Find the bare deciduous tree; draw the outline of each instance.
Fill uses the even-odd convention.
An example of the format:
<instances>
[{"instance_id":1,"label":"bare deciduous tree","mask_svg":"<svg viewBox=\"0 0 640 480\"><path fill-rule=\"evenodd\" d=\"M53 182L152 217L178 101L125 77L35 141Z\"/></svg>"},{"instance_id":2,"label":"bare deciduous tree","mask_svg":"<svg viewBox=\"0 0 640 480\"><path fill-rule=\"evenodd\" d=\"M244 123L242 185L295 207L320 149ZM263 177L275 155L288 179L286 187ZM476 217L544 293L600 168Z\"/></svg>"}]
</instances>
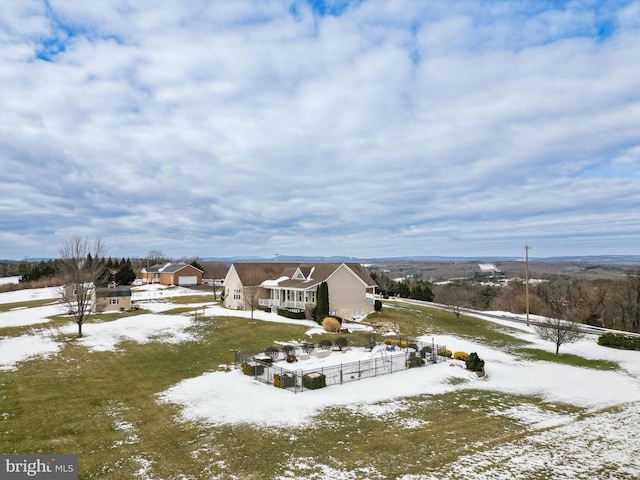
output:
<instances>
[{"instance_id":1,"label":"bare deciduous tree","mask_svg":"<svg viewBox=\"0 0 640 480\"><path fill-rule=\"evenodd\" d=\"M242 290L244 307L251 311L251 320L253 320L254 312L259 306L259 302L261 291L264 289L260 285L262 281L259 271L253 267L246 275L244 279L245 284Z\"/></svg>"},{"instance_id":2,"label":"bare deciduous tree","mask_svg":"<svg viewBox=\"0 0 640 480\"><path fill-rule=\"evenodd\" d=\"M455 315L457 323L464 309L463 305L471 303L470 291L464 287L464 285L457 283L453 283L440 288L437 290L436 301L443 304L447 305L447 309Z\"/></svg>"},{"instance_id":3,"label":"bare deciduous tree","mask_svg":"<svg viewBox=\"0 0 640 480\"><path fill-rule=\"evenodd\" d=\"M627 272L626 278L623 283L621 291L622 303L622 313L623 323L626 329L632 332L640 332L640 267Z\"/></svg>"},{"instance_id":4,"label":"bare deciduous tree","mask_svg":"<svg viewBox=\"0 0 640 480\"><path fill-rule=\"evenodd\" d=\"M145 266L151 266L155 265L169 262L169 260L166 256L163 251L157 250L152 250L147 253L146 261L147 265Z\"/></svg>"},{"instance_id":5,"label":"bare deciduous tree","mask_svg":"<svg viewBox=\"0 0 640 480\"><path fill-rule=\"evenodd\" d=\"M383 293L384 297L388 297L388 293L393 287L395 282L393 280L383 273L376 274L374 279L377 283L378 287Z\"/></svg>"},{"instance_id":6,"label":"bare deciduous tree","mask_svg":"<svg viewBox=\"0 0 640 480\"><path fill-rule=\"evenodd\" d=\"M78 325L78 337L82 337L82 327L85 316L90 309L93 299L95 283L103 268L102 261L106 252L106 245L100 237L90 240L84 237L75 236L65 241L59 251L61 263L61 269L65 279L65 287L63 287L63 300L72 312Z\"/></svg>"},{"instance_id":7,"label":"bare deciduous tree","mask_svg":"<svg viewBox=\"0 0 640 480\"><path fill-rule=\"evenodd\" d=\"M203 278L211 279L212 283L212 290L214 297L215 301L218 290L222 291L223 287L216 284L216 281L220 279L224 279L228 270L229 270L229 265L222 262L203 261L201 264L204 271Z\"/></svg>"},{"instance_id":8,"label":"bare deciduous tree","mask_svg":"<svg viewBox=\"0 0 640 480\"><path fill-rule=\"evenodd\" d=\"M553 342L556 347L555 354L558 355L560 346L567 343L572 343L583 337L579 324L573 321L561 319L565 310L563 307L563 300L554 299L549 306L552 315L546 317L535 326L536 330L542 339Z\"/></svg>"}]
</instances>

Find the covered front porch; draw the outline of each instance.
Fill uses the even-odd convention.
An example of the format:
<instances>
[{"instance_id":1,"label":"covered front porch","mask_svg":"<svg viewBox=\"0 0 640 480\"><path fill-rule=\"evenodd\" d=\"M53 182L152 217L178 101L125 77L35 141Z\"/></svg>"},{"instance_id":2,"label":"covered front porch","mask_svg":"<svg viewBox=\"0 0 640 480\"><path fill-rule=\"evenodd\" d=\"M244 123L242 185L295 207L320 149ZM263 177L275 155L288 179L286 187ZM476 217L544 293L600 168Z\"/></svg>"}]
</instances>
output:
<instances>
[{"instance_id":1,"label":"covered front porch","mask_svg":"<svg viewBox=\"0 0 640 480\"><path fill-rule=\"evenodd\" d=\"M316 294L315 290L276 288L271 288L269 291L269 298L259 300L259 305L265 307L269 307L273 310L280 308L303 310L309 305L315 306L316 302Z\"/></svg>"}]
</instances>

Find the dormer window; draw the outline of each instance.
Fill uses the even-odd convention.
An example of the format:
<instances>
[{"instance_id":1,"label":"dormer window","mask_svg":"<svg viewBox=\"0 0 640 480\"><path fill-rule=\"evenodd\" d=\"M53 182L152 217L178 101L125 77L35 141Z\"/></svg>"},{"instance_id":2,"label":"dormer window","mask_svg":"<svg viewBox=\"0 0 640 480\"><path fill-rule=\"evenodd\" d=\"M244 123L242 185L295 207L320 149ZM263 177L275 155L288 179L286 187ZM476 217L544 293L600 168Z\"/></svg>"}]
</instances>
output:
<instances>
[{"instance_id":1,"label":"dormer window","mask_svg":"<svg viewBox=\"0 0 640 480\"><path fill-rule=\"evenodd\" d=\"M304 274L302 273L300 269L297 269L293 277L294 279L299 280L304 280L305 278Z\"/></svg>"}]
</instances>

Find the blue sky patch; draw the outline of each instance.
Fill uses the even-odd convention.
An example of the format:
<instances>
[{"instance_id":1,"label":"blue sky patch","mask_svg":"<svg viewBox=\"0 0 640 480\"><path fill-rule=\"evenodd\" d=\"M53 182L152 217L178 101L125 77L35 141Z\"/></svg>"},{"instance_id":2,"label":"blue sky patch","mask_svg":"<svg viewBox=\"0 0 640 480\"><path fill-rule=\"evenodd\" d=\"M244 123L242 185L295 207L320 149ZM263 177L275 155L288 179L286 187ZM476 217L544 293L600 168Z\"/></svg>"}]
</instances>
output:
<instances>
[{"instance_id":1,"label":"blue sky patch","mask_svg":"<svg viewBox=\"0 0 640 480\"><path fill-rule=\"evenodd\" d=\"M357 6L363 1L359 0L306 0L316 14L320 16L339 16L343 14L348 7L353 6Z\"/></svg>"}]
</instances>

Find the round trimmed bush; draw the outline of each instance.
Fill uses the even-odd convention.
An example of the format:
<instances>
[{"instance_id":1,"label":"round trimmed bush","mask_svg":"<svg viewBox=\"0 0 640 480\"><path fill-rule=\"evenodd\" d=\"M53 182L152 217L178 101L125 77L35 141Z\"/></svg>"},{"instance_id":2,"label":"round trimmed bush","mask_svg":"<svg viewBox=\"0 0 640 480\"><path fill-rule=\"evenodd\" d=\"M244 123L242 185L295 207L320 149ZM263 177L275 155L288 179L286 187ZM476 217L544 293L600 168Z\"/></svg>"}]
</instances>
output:
<instances>
[{"instance_id":1,"label":"round trimmed bush","mask_svg":"<svg viewBox=\"0 0 640 480\"><path fill-rule=\"evenodd\" d=\"M322 322L322 326L325 330L329 332L336 333L340 331L341 327L340 322L334 318L332 317L325 317Z\"/></svg>"},{"instance_id":2,"label":"round trimmed bush","mask_svg":"<svg viewBox=\"0 0 640 480\"><path fill-rule=\"evenodd\" d=\"M467 362L465 361L469 358L469 354L465 352L461 351L458 351L453 354L453 358L457 360L461 360Z\"/></svg>"}]
</instances>

